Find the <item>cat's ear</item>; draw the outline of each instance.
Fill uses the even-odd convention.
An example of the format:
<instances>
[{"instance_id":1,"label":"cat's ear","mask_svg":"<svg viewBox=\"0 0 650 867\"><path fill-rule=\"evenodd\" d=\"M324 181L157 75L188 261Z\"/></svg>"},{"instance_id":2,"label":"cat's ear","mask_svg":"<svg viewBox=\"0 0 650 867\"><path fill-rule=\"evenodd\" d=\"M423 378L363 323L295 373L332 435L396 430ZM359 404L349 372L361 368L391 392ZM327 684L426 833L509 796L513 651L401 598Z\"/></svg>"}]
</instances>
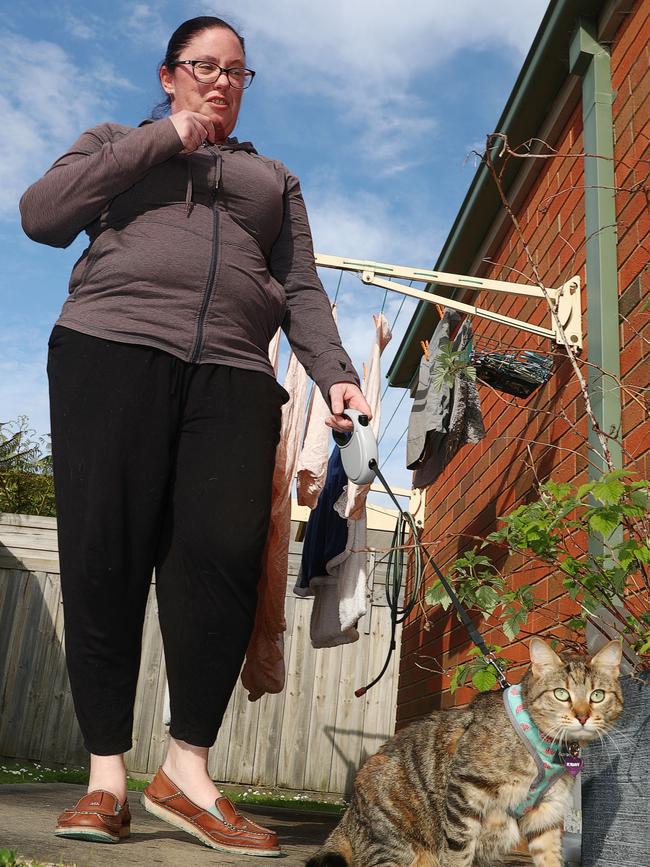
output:
<instances>
[{"instance_id":1,"label":"cat's ear","mask_svg":"<svg viewBox=\"0 0 650 867\"><path fill-rule=\"evenodd\" d=\"M532 667L532 672L535 677L539 677L553 670L562 668L564 664L561 659L547 643L537 636L530 639L529 648L530 656Z\"/></svg>"},{"instance_id":2,"label":"cat's ear","mask_svg":"<svg viewBox=\"0 0 650 867\"><path fill-rule=\"evenodd\" d=\"M601 670L614 677L618 677L620 673L620 665L622 657L622 643L619 639L610 641L594 655L590 661L590 665Z\"/></svg>"}]
</instances>

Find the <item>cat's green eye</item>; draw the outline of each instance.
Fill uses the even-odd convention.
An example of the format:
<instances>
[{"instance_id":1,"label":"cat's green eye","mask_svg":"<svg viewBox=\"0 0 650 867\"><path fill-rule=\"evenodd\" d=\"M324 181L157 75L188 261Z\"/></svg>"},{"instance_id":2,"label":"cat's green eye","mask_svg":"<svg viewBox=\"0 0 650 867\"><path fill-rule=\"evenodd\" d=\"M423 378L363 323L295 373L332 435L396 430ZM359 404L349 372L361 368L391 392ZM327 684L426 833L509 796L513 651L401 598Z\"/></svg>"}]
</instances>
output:
<instances>
[{"instance_id":1,"label":"cat's green eye","mask_svg":"<svg viewBox=\"0 0 650 867\"><path fill-rule=\"evenodd\" d=\"M565 702L570 700L570 693L566 689L562 688L558 688L554 690L554 697L560 701Z\"/></svg>"},{"instance_id":2,"label":"cat's green eye","mask_svg":"<svg viewBox=\"0 0 650 867\"><path fill-rule=\"evenodd\" d=\"M590 701L594 703L598 703L603 701L605 697L605 691L601 689L597 689L592 692L590 697Z\"/></svg>"}]
</instances>

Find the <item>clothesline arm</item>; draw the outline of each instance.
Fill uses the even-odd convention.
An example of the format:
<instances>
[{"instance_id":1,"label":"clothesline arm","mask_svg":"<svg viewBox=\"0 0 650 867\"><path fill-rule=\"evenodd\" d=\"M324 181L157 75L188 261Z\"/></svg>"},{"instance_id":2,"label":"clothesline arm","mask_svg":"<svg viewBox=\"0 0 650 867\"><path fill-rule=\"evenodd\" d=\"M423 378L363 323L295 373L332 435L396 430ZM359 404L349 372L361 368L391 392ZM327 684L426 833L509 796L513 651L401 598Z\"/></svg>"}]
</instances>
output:
<instances>
[{"instance_id":1,"label":"clothesline arm","mask_svg":"<svg viewBox=\"0 0 650 867\"><path fill-rule=\"evenodd\" d=\"M552 328L547 328L510 317L476 306L394 282L394 278L480 291L493 291L530 297L544 298L544 291L557 306L558 316L569 341L576 350L582 348L582 317L580 297L581 281L577 274L559 288L547 288L543 290L538 286L461 275L362 260L348 259L317 253L315 259L317 266L356 272L365 284L389 290L430 303L454 309L472 316L476 316L563 343L563 339L552 318Z\"/></svg>"}]
</instances>

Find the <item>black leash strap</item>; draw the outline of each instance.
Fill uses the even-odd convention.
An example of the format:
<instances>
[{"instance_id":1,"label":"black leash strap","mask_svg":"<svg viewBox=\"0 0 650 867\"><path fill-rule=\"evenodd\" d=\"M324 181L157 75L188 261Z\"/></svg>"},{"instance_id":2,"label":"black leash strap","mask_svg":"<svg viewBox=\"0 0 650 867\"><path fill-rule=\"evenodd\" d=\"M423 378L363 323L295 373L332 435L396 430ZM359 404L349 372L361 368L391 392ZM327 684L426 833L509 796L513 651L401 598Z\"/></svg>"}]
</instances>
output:
<instances>
[{"instance_id":1,"label":"black leash strap","mask_svg":"<svg viewBox=\"0 0 650 867\"><path fill-rule=\"evenodd\" d=\"M429 562L451 600L472 641L478 648L485 661L494 669L500 685L503 689L509 688L510 684L505 674L502 670L492 652L488 650L486 645L454 591L423 544L418 541L417 543ZM406 520L405 514L378 467L376 461L371 460L369 465L379 479L404 520Z\"/></svg>"}]
</instances>

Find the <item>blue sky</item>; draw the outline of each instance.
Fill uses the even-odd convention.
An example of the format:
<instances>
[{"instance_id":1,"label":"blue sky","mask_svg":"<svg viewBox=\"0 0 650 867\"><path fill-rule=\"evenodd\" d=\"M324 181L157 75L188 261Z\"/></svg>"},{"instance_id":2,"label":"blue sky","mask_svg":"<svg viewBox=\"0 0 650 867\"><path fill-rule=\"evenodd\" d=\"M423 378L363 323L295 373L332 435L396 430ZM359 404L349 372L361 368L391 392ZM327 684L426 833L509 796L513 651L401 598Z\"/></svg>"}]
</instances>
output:
<instances>
[{"instance_id":1,"label":"blue sky","mask_svg":"<svg viewBox=\"0 0 650 867\"><path fill-rule=\"evenodd\" d=\"M70 268L85 246L85 234L64 251L34 244L21 233L16 205L21 194L85 129L107 119L133 125L148 116L161 95L155 72L170 34L187 17L214 13L232 22L246 38L248 63L258 74L245 99L235 135L253 141L260 152L285 162L301 179L318 252L429 267L435 262L476 168L471 153L492 132L546 8L547 0L456 0L406 0L399 4L378 0L266 0L226 0L217 4L98 2L74 0L53 4L25 0L3 7L0 48L4 60L0 91L3 134L0 143L0 243L3 263L0 300L0 422L26 414L39 435L49 431L45 366L47 337L65 299ZM359 369L368 354L373 333L372 314L380 311L384 294L349 275L342 278L339 299L339 325L345 345ZM389 454L407 426L410 399L406 396L383 435L379 458ZM383 470L393 484L410 487L410 473L404 469L405 439L400 440ZM386 370L415 306L408 299L395 322L394 337L383 356ZM386 426L404 391L389 389L381 411ZM393 323L403 298L391 294L384 309ZM338 272L320 274L331 295L338 284Z\"/></svg>"}]
</instances>

